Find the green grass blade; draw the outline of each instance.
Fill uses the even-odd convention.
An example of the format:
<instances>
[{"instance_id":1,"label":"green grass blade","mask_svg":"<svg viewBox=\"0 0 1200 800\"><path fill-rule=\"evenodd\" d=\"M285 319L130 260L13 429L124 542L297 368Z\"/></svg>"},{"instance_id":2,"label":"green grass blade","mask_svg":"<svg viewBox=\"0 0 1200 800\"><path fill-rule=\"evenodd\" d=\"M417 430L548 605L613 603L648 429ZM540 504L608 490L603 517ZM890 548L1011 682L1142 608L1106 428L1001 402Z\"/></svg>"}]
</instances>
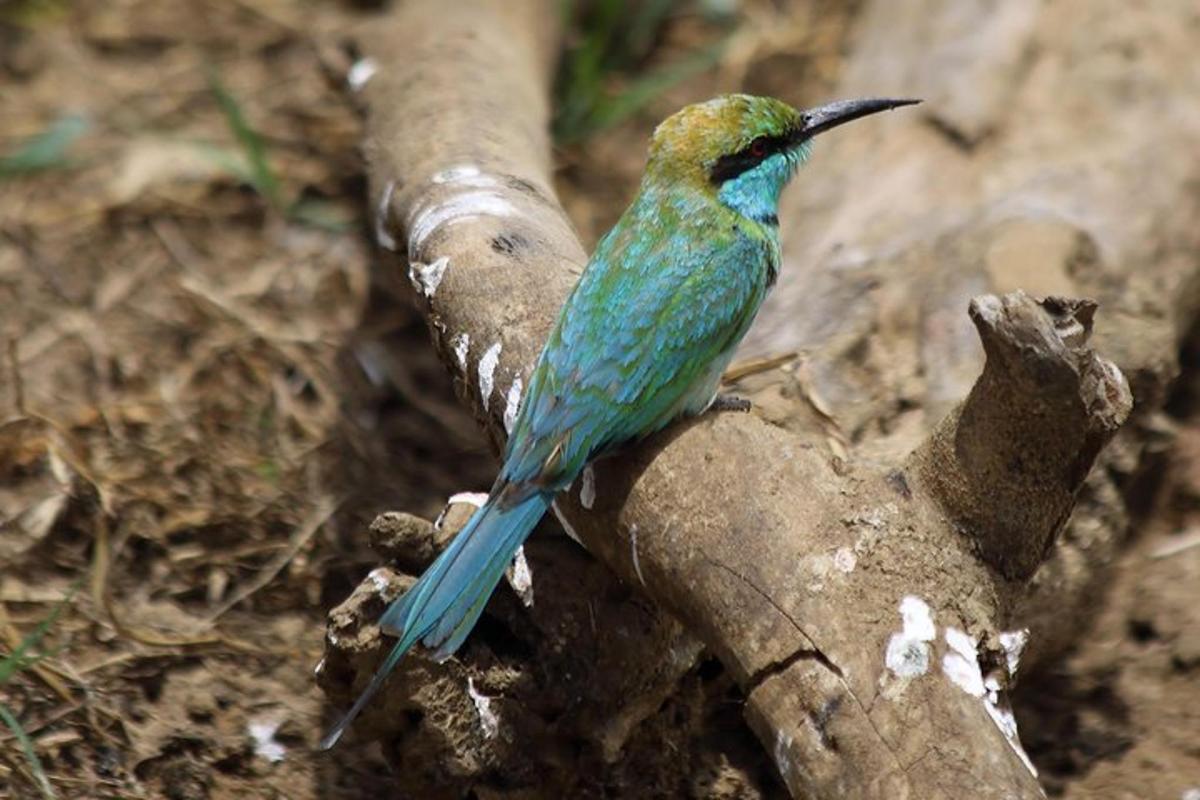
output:
<instances>
[{"instance_id":1,"label":"green grass blade","mask_svg":"<svg viewBox=\"0 0 1200 800\"><path fill-rule=\"evenodd\" d=\"M626 57L631 60L643 58L649 53L660 30L664 25L669 14L677 3L677 0L644 0L636 8L628 33L623 40Z\"/></svg>"},{"instance_id":2,"label":"green grass blade","mask_svg":"<svg viewBox=\"0 0 1200 800\"><path fill-rule=\"evenodd\" d=\"M288 219L306 226L334 233L342 233L350 229L352 221L333 204L317 199L306 199L302 198L293 203L287 210Z\"/></svg>"},{"instance_id":3,"label":"green grass blade","mask_svg":"<svg viewBox=\"0 0 1200 800\"><path fill-rule=\"evenodd\" d=\"M586 128L588 118L604 95L604 77L611 71L608 63L611 59L612 42L620 21L623 4L622 0L603 0L586 19L576 19L582 30L583 37L579 45L566 54L560 71L557 110L555 126L561 133ZM579 5L575 4L571 10L572 16L580 15Z\"/></svg>"},{"instance_id":4,"label":"green grass blade","mask_svg":"<svg viewBox=\"0 0 1200 800\"><path fill-rule=\"evenodd\" d=\"M6 705L0 702L0 719L12 732L20 745L34 775L43 798L47 800L56 800L57 796L34 749L33 743L19 722Z\"/></svg>"},{"instance_id":5,"label":"green grass blade","mask_svg":"<svg viewBox=\"0 0 1200 800\"><path fill-rule=\"evenodd\" d=\"M629 78L623 89L613 94L611 77L635 74L651 51L674 10L680 5L679 0L642 0L634 4L626 0L594 0L586 14L580 12L580 3L566 2L563 6L569 24L580 28L578 43L563 56L556 86L556 112L553 131L560 142L570 143L623 121L640 110L657 96L683 80L713 67L719 60L727 42L727 37L689 56L637 77Z\"/></svg>"},{"instance_id":6,"label":"green grass blade","mask_svg":"<svg viewBox=\"0 0 1200 800\"><path fill-rule=\"evenodd\" d=\"M210 70L208 76L210 88L225 117L227 123L244 153L249 169L249 182L267 201L274 208L282 212L285 208L280 183L267 158L266 148L264 140L249 124L238 102L226 88L214 69Z\"/></svg>"},{"instance_id":7,"label":"green grass blade","mask_svg":"<svg viewBox=\"0 0 1200 800\"><path fill-rule=\"evenodd\" d=\"M18 28L35 29L51 25L61 21L70 10L69 0L0 0L0 22Z\"/></svg>"},{"instance_id":8,"label":"green grass blade","mask_svg":"<svg viewBox=\"0 0 1200 800\"><path fill-rule=\"evenodd\" d=\"M0 685L7 683L16 674L35 665L51 653L45 652L30 656L30 651L42 642L73 598L82 581L76 581L63 598L39 624L25 636L13 651L0 660ZM33 743L15 716L6 705L0 702L0 718L11 731L19 743L37 783L43 799L54 800L57 796L34 749Z\"/></svg>"},{"instance_id":9,"label":"green grass blade","mask_svg":"<svg viewBox=\"0 0 1200 800\"><path fill-rule=\"evenodd\" d=\"M584 127L562 132L562 139L569 142L620 123L642 109L657 96L690 77L711 68L719 61L728 39L723 39L684 59L664 66L636 79L617 95L605 98L596 108Z\"/></svg>"},{"instance_id":10,"label":"green grass blade","mask_svg":"<svg viewBox=\"0 0 1200 800\"><path fill-rule=\"evenodd\" d=\"M253 186L255 182L255 177L245 159L242 152L231 148L200 141L189 141L188 144L195 148L197 152L213 162L222 170L245 184Z\"/></svg>"},{"instance_id":11,"label":"green grass blade","mask_svg":"<svg viewBox=\"0 0 1200 800\"><path fill-rule=\"evenodd\" d=\"M67 594L37 626L27 634L13 651L0 660L0 685L4 684L19 672L32 666L50 654L44 653L35 656L26 655L33 647L37 646L55 624L62 612L73 598L80 583L76 582L72 585Z\"/></svg>"},{"instance_id":12,"label":"green grass blade","mask_svg":"<svg viewBox=\"0 0 1200 800\"><path fill-rule=\"evenodd\" d=\"M68 149L89 129L89 123L84 117L77 115L66 115L58 119L45 131L32 137L12 153L0 158L0 179L4 179L46 170L71 166L72 162L68 155Z\"/></svg>"}]
</instances>

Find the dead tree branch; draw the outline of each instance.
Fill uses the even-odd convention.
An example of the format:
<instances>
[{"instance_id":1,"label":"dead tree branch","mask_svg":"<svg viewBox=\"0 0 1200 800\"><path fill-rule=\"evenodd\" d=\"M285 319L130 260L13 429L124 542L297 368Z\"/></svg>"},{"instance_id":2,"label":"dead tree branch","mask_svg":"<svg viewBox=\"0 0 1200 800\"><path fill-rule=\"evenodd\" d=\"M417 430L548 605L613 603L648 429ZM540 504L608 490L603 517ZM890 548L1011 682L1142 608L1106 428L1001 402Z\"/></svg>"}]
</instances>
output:
<instances>
[{"instance_id":1,"label":"dead tree branch","mask_svg":"<svg viewBox=\"0 0 1200 800\"><path fill-rule=\"evenodd\" d=\"M847 172L881 169L850 137L838 159L813 178L827 231L850 231L863 248L890 256L816 277L828 256L818 253L790 279L809 282L806 298L785 284L765 322L763 340L813 349L816 383L859 445L849 462L830 455L816 435L797 435L750 415L711 415L679 425L607 462L557 505L564 524L598 560L672 611L732 672L747 697L746 716L794 795L806 797L1036 797L1042 794L1017 738L1006 696L1031 619L1086 596L1096 570L1054 570L1073 541L1055 545L1095 458L1130 412L1132 398L1121 370L1088 347L1095 303L1057 297L1039 302L1020 293L977 296L970 309L988 359L982 373L960 333L923 337L915 329L936 320L944 332L958 326L964 287L980 248L1044 234L1084 289L1124 312L1118 276L1086 261L1090 239L1072 228L1008 222L999 199L973 200L974 218L936 226L936 233L916 244L899 226L869 222L877 206L835 186L867 186L882 198L877 182L848 180ZM366 48L379 70L364 92L371 111L370 155L380 245L401 251L440 352L497 442L510 424L541 343L586 258L550 188L546 98L556 47L554 2L479 0L449 4L412 0L378 25ZM924 419L889 439L868 432L869 421L912 388L912 374L886 373L882 391L866 397L872 371L838 370L849 348L864 340L894 347L869 316L892 323L897 308L903 317L897 339L929 351L901 364L945 367L924 380ZM992 129L991 107L967 104L967 93L949 93L946 120L900 139L936 138L948 123L972 143ZM1127 345L1116 326L1098 338L1133 369L1135 391L1160 394L1171 364ZM925 295L908 306L855 299L856 281L874 276L886 285L905 264L931 281L894 296ZM412 694L441 674L416 658L390 692ZM868 54L851 61L849 85L887 74ZM885 2L864 10L864 42L890 19ZM1177 314L1153 332L1159 342L1177 341L1185 315ZM994 54L999 69L1015 82L1021 59L1007 50ZM947 145L925 142L915 163L928 168ZM1003 251L984 267L1012 282ZM371 667L369 654L352 659L360 687ZM800 313L808 338L779 331ZM687 637L663 628L680 652L692 652ZM1009 9L1003 26L1033 25ZM930 15L950 14L947 3L929 0ZM1105 533L1105 553L1120 540Z\"/></svg>"}]
</instances>

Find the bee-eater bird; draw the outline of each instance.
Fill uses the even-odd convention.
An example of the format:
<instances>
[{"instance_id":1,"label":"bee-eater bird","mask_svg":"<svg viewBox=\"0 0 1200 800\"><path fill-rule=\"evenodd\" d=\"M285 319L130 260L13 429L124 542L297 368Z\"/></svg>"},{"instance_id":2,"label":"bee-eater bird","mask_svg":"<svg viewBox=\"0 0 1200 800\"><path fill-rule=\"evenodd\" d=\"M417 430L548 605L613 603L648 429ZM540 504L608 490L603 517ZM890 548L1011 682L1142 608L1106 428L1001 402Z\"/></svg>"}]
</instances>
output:
<instances>
[{"instance_id":1,"label":"bee-eater bird","mask_svg":"<svg viewBox=\"0 0 1200 800\"><path fill-rule=\"evenodd\" d=\"M776 99L735 94L686 107L660 124L652 136L647 166L636 198L599 244L561 312L538 361L504 453L503 466L486 502L409 591L391 604L380 620L381 629L399 639L347 715L328 733L321 746L331 747L379 688L405 652L420 640L441 661L454 653L467 637L513 556L548 509L556 493L569 487L590 460L663 428L676 418L703 413L715 402L720 379L777 276L781 260L777 214L780 192L805 160L815 135L866 115L918 102L906 99L844 100L801 112Z\"/></svg>"}]
</instances>

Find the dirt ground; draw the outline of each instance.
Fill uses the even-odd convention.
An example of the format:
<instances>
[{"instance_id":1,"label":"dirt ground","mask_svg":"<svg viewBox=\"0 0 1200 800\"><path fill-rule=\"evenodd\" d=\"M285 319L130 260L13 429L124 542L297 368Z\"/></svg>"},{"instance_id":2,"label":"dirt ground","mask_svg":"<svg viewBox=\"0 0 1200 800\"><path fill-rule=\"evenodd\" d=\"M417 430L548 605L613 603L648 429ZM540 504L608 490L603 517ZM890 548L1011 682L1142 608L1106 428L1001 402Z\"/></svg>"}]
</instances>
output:
<instances>
[{"instance_id":1,"label":"dirt ground","mask_svg":"<svg viewBox=\"0 0 1200 800\"><path fill-rule=\"evenodd\" d=\"M333 714L314 682L328 611L379 561L366 547L366 525L381 511L398 508L432 519L450 494L491 484L493 457L428 344L406 280L374 250L361 156L362 110L346 86L350 32L372 12L356 5L275 0L122 0L114 2L31 0L0 5L0 155L58 124L82 132L63 158L38 174L0 177L0 651L10 653L61 605L43 645L47 658L0 680L0 699L21 724L53 789L46 789L13 730L0 727L0 796L104 798L353 798L391 795L389 770L377 747L342 747L333 756L313 750ZM1042 674L1026 676L1017 697L1021 736L1051 796L1200 799L1200 350L1187 350L1164 453L1131 491L1141 510L1135 536L1094 624L1070 658ZM669 91L631 120L559 153L563 201L588 243L613 222L636 180L653 120L718 83L710 73ZM781 93L798 69L816 90L835 73L840 31L835 15L806 38L737 50L718 69L753 91ZM782 797L783 791L729 698L727 713L707 727L726 736L713 746L747 764L755 785L725 792L696 780L677 796ZM597 796L648 797L632 775L662 755L630 754ZM228 96L262 138L270 174L263 175L220 100ZM698 37L696 23L684 18L665 38Z\"/></svg>"}]
</instances>

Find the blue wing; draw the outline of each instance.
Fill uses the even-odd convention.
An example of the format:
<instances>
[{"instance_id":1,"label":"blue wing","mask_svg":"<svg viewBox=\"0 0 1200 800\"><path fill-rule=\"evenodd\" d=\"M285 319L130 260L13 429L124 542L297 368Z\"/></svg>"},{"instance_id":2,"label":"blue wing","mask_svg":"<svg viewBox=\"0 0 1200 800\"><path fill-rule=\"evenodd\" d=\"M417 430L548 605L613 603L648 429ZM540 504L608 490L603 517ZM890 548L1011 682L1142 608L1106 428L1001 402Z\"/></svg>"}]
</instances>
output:
<instances>
[{"instance_id":1,"label":"blue wing","mask_svg":"<svg viewBox=\"0 0 1200 800\"><path fill-rule=\"evenodd\" d=\"M506 452L502 480L560 490L570 483L588 460L618 444L656 431L682 413L698 411L695 393L715 390L716 378L752 321L766 293L769 274L777 267L778 242L728 216L703 215L704 223L681 213L664 222L660 202L652 209L636 203L599 246L563 310L536 367Z\"/></svg>"}]
</instances>

